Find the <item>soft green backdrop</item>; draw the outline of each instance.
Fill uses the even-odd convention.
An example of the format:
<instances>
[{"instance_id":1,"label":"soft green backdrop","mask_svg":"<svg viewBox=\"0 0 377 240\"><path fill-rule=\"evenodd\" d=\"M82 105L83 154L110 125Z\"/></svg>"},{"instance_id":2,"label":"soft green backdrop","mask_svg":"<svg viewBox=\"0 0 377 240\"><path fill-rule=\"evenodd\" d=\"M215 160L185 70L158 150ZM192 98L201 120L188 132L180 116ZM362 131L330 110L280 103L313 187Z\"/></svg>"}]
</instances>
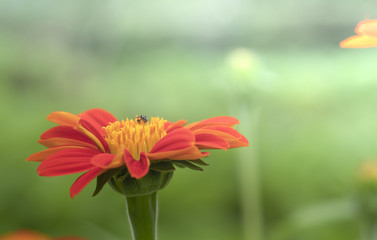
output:
<instances>
[{"instance_id":1,"label":"soft green backdrop","mask_svg":"<svg viewBox=\"0 0 377 240\"><path fill-rule=\"evenodd\" d=\"M36 176L37 163L23 161L31 154L44 148L36 143L42 132L54 125L45 119L50 112L59 110L77 113L96 107L105 108L120 119L137 115L160 116L173 121L185 119L191 122L215 116L232 114L238 117L239 103L235 98L248 96L251 111L260 107L259 123L242 121L241 125L257 126L259 133L255 136L258 155L265 240L297 239L310 240L357 240L360 235L357 207L356 175L362 161L377 158L377 49L340 49L337 44L343 39L354 34L353 30L359 20L377 17L377 4L374 0L360 1L327 0L297 1L245 1L239 0L215 1L211 0L177 1L94 1L2 0L0 4L0 162L0 234L22 228L32 229L56 236L77 235L96 240L117 240L130 238L123 197L107 187L96 198L90 197L95 185L91 184L73 200L69 198L69 187L79 175L49 178ZM238 150L214 151L208 159L209 165L203 173L178 168L170 185L159 193L160 204L159 239L212 239L225 240L242 239L242 214L245 210L240 206ZM240 47L249 49L253 63L247 74L241 74L229 64L230 54ZM254 88L235 87L238 81L250 80ZM251 134L251 152L255 137Z\"/></svg>"}]
</instances>

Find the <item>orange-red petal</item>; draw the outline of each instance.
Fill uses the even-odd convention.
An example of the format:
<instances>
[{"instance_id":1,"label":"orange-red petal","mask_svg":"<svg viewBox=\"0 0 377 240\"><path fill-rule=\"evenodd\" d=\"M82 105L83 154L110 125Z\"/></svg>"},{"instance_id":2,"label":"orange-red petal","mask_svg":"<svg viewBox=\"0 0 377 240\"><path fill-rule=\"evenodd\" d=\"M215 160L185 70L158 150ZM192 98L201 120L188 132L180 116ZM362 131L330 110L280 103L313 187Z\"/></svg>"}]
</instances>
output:
<instances>
[{"instance_id":1,"label":"orange-red petal","mask_svg":"<svg viewBox=\"0 0 377 240\"><path fill-rule=\"evenodd\" d=\"M124 161L126 165L129 172L130 172L131 176L138 179L143 177L148 173L149 169L149 160L146 154L143 152L140 153L140 159L136 161L128 151L126 148L124 151Z\"/></svg>"},{"instance_id":2,"label":"orange-red petal","mask_svg":"<svg viewBox=\"0 0 377 240\"><path fill-rule=\"evenodd\" d=\"M203 130L215 130L217 131L226 133L238 139L244 137L238 131L231 127L219 125L214 125L216 126L209 126L201 129L198 131Z\"/></svg>"},{"instance_id":3,"label":"orange-red petal","mask_svg":"<svg viewBox=\"0 0 377 240\"><path fill-rule=\"evenodd\" d=\"M360 48L377 47L377 37L373 37L366 35L354 35L356 36L352 36L342 41L341 40L340 47L345 48Z\"/></svg>"},{"instance_id":4,"label":"orange-red petal","mask_svg":"<svg viewBox=\"0 0 377 240\"><path fill-rule=\"evenodd\" d=\"M179 154L175 156L170 157L171 160L196 160L201 158L206 157L211 154L208 152L199 152L201 151L197 148L193 148L186 151L183 151Z\"/></svg>"},{"instance_id":5,"label":"orange-red petal","mask_svg":"<svg viewBox=\"0 0 377 240\"><path fill-rule=\"evenodd\" d=\"M75 127L80 119L80 117L74 114L67 112L59 111L51 113L47 116L47 120L48 120L62 126L68 126Z\"/></svg>"},{"instance_id":6,"label":"orange-red petal","mask_svg":"<svg viewBox=\"0 0 377 240\"><path fill-rule=\"evenodd\" d=\"M101 174L102 170L102 168L98 167L94 167L85 173L80 176L73 184L70 189L70 194L71 198L73 198L94 179L99 175Z\"/></svg>"},{"instance_id":7,"label":"orange-red petal","mask_svg":"<svg viewBox=\"0 0 377 240\"><path fill-rule=\"evenodd\" d=\"M230 146L228 142L222 138L213 134L205 133L201 133L199 134L195 134L195 146L196 144L199 148L200 149L220 149L227 150Z\"/></svg>"},{"instance_id":8,"label":"orange-red petal","mask_svg":"<svg viewBox=\"0 0 377 240\"><path fill-rule=\"evenodd\" d=\"M200 152L200 150L195 146L190 146L190 147L183 149L176 150L163 152L149 153L147 155L149 160L194 160L199 159L203 157L205 157L209 155L209 153L205 152Z\"/></svg>"},{"instance_id":9,"label":"orange-red petal","mask_svg":"<svg viewBox=\"0 0 377 240\"><path fill-rule=\"evenodd\" d=\"M75 148L63 150L52 155L43 161L38 167L37 171L40 176L58 176L76 173L85 171L93 167L91 160L92 157L100 153L102 153L97 150L91 149L85 149Z\"/></svg>"},{"instance_id":10,"label":"orange-red petal","mask_svg":"<svg viewBox=\"0 0 377 240\"><path fill-rule=\"evenodd\" d=\"M82 148L84 147L76 146L58 146L56 147L52 147L41 151L33 154L29 156L26 160L27 161L42 161L46 159L46 158L59 151L67 149L76 148Z\"/></svg>"},{"instance_id":11,"label":"orange-red petal","mask_svg":"<svg viewBox=\"0 0 377 240\"><path fill-rule=\"evenodd\" d=\"M359 22L355 29L355 32L360 35L365 35L377 38L377 18L376 20L372 20L368 19L370 20L366 20Z\"/></svg>"},{"instance_id":12,"label":"orange-red petal","mask_svg":"<svg viewBox=\"0 0 377 240\"><path fill-rule=\"evenodd\" d=\"M185 149L192 146L195 140L195 138L192 132L184 128L179 128L172 131L157 142L151 150L150 153L163 152L171 151L176 150Z\"/></svg>"},{"instance_id":13,"label":"orange-red petal","mask_svg":"<svg viewBox=\"0 0 377 240\"><path fill-rule=\"evenodd\" d=\"M246 147L249 146L249 142L245 136L241 135L241 137L237 140L239 141L231 141L229 142L230 146L230 148Z\"/></svg>"},{"instance_id":14,"label":"orange-red petal","mask_svg":"<svg viewBox=\"0 0 377 240\"><path fill-rule=\"evenodd\" d=\"M91 162L93 165L101 168L104 169L111 163L115 156L111 154L107 153L101 153L103 154L98 154L94 156L91 160Z\"/></svg>"},{"instance_id":15,"label":"orange-red petal","mask_svg":"<svg viewBox=\"0 0 377 240\"><path fill-rule=\"evenodd\" d=\"M114 122L118 120L110 113L103 109L95 108L97 109L91 109L77 115L81 118L87 121L88 122L103 136L105 135L105 131L101 127L107 126L110 122Z\"/></svg>"},{"instance_id":16,"label":"orange-red petal","mask_svg":"<svg viewBox=\"0 0 377 240\"><path fill-rule=\"evenodd\" d=\"M244 147L249 145L248 140L241 134L238 131L231 127L219 125L215 125L213 126L209 126L194 131L194 134L206 133L213 134L224 139L225 140L230 144L228 148Z\"/></svg>"},{"instance_id":17,"label":"orange-red petal","mask_svg":"<svg viewBox=\"0 0 377 240\"><path fill-rule=\"evenodd\" d=\"M73 127L65 126L57 126L52 128L51 128L41 134L40 139L43 140L54 138L62 138L71 139L79 141L90 144L94 144L92 140L87 136L79 131L72 128Z\"/></svg>"},{"instance_id":18,"label":"orange-red petal","mask_svg":"<svg viewBox=\"0 0 377 240\"><path fill-rule=\"evenodd\" d=\"M43 140L38 140L38 144L39 142L40 144L50 148L50 147L65 146L73 146L89 148L93 149L97 149L97 146L93 144L80 141L72 139L64 138L51 138Z\"/></svg>"},{"instance_id":19,"label":"orange-red petal","mask_svg":"<svg viewBox=\"0 0 377 240\"><path fill-rule=\"evenodd\" d=\"M108 144L101 133L97 131L99 130L98 129L94 127L91 123L81 118L78 124L78 129L81 131L89 138L94 142L95 142L98 147L104 152L110 152Z\"/></svg>"},{"instance_id":20,"label":"orange-red petal","mask_svg":"<svg viewBox=\"0 0 377 240\"><path fill-rule=\"evenodd\" d=\"M238 119L228 116L218 116L220 117L215 117L204 120L197 122L192 123L184 127L191 130L194 130L202 128L208 126L214 125L218 125L233 126L240 123L239 122Z\"/></svg>"},{"instance_id":21,"label":"orange-red petal","mask_svg":"<svg viewBox=\"0 0 377 240\"><path fill-rule=\"evenodd\" d=\"M43 234L28 230L19 230L17 231L3 235L0 236L0 239L3 240L49 240L53 239L44 234Z\"/></svg>"},{"instance_id":22,"label":"orange-red petal","mask_svg":"<svg viewBox=\"0 0 377 240\"><path fill-rule=\"evenodd\" d=\"M167 122L165 125L165 129L167 133L168 133L178 128L180 128L184 126L184 125L188 123L187 122L186 120L180 120L178 121L173 123L171 122Z\"/></svg>"}]
</instances>

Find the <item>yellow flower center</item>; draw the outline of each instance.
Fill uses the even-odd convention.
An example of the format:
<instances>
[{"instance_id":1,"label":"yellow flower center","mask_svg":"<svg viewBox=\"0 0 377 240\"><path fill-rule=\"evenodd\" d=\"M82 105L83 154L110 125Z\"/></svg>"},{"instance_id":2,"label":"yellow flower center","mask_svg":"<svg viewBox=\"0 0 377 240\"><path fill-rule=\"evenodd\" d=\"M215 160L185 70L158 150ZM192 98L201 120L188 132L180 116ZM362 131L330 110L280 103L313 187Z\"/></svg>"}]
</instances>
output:
<instances>
[{"instance_id":1,"label":"yellow flower center","mask_svg":"<svg viewBox=\"0 0 377 240\"><path fill-rule=\"evenodd\" d=\"M105 131L105 139L109 146L111 153L115 155L121 151L127 149L133 157L134 159L139 160L141 151L142 152L148 153L159 140L167 134L164 128L165 124L167 121L162 118L156 117L152 117L150 121L147 120L145 116L141 116L134 119L136 120L128 119L111 123L102 129L106 130Z\"/></svg>"}]
</instances>

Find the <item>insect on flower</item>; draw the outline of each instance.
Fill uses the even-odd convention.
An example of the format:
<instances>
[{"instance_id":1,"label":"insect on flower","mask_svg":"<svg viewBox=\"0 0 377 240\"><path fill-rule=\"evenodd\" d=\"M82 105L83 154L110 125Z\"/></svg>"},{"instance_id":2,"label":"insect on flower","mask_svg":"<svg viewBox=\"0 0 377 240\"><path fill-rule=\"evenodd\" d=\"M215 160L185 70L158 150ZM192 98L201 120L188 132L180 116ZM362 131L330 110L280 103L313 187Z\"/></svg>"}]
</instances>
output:
<instances>
[{"instance_id":1,"label":"insect on flower","mask_svg":"<svg viewBox=\"0 0 377 240\"><path fill-rule=\"evenodd\" d=\"M136 118L135 118L137 122L138 123L142 123L140 122L147 123L148 122L148 118L144 115L139 115L141 116L136 116Z\"/></svg>"}]
</instances>

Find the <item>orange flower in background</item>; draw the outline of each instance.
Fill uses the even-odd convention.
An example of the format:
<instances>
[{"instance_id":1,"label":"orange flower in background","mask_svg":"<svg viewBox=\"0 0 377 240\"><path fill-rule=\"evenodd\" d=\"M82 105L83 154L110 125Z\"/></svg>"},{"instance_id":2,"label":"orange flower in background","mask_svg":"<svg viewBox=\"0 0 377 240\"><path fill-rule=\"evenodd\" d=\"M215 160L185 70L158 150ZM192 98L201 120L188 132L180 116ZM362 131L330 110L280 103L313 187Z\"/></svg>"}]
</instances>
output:
<instances>
[{"instance_id":1,"label":"orange flower in background","mask_svg":"<svg viewBox=\"0 0 377 240\"><path fill-rule=\"evenodd\" d=\"M92 109L77 115L66 112L53 112L46 119L59 125L48 130L41 135L38 142L49 148L32 155L25 160L30 161L37 161L41 163L37 171L40 176L57 176L85 172L75 181L70 190L72 198L77 194L94 179L109 170L126 168L131 177L139 179L145 176L149 171L151 165L163 162L196 162L201 158L208 156L209 152L201 152L202 149L225 149L248 146L248 140L232 127L240 122L232 117L216 117L186 125L185 119L173 123L158 117L153 117L149 120L142 115L130 120L128 119L119 121L110 113L102 109Z\"/></svg>"},{"instance_id":2,"label":"orange flower in background","mask_svg":"<svg viewBox=\"0 0 377 240\"><path fill-rule=\"evenodd\" d=\"M344 48L360 48L377 47L377 19L373 20L366 20L359 22L354 31L358 34L350 37L344 40L340 43L340 46Z\"/></svg>"},{"instance_id":3,"label":"orange flower in background","mask_svg":"<svg viewBox=\"0 0 377 240\"><path fill-rule=\"evenodd\" d=\"M68 237L52 238L44 234L43 234L28 230L19 230L14 232L3 235L0 236L0 240L85 240L84 238L74 237Z\"/></svg>"}]
</instances>

